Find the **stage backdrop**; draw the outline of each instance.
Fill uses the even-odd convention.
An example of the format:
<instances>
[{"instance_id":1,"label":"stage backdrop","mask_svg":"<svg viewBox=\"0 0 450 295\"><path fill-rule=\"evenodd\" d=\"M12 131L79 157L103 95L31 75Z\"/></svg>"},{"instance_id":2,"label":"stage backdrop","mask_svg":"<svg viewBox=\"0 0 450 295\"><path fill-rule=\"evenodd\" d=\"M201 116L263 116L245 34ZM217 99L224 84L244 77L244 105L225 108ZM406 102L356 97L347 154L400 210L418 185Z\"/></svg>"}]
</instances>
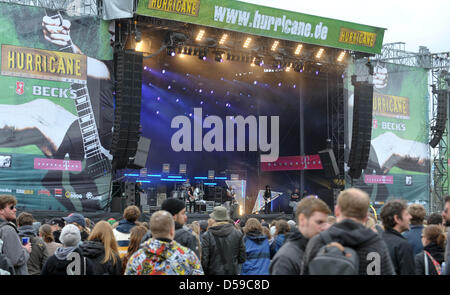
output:
<instances>
[{"instance_id":1,"label":"stage backdrop","mask_svg":"<svg viewBox=\"0 0 450 295\"><path fill-rule=\"evenodd\" d=\"M353 186L360 188L368 192L374 205L379 208L388 200L394 198L400 198L405 199L409 202L418 202L428 207L429 190L430 152L428 142L429 111L428 74L426 70L421 68L382 63L377 63L374 68L374 86L372 124L372 137L368 165L359 180L353 180ZM353 86L348 85L350 95L348 112L349 140L347 145L349 148L351 141L351 132L353 108ZM351 186L350 179L347 179L347 185Z\"/></svg>"},{"instance_id":2,"label":"stage backdrop","mask_svg":"<svg viewBox=\"0 0 450 295\"><path fill-rule=\"evenodd\" d=\"M0 3L0 43L1 47L0 104L0 194L11 194L17 198L19 209L25 210L97 211L105 207L109 194L111 174L109 152L113 120L113 88L111 68L112 50L109 43L108 23L94 17L82 17L75 14L21 5Z\"/></svg>"}]
</instances>

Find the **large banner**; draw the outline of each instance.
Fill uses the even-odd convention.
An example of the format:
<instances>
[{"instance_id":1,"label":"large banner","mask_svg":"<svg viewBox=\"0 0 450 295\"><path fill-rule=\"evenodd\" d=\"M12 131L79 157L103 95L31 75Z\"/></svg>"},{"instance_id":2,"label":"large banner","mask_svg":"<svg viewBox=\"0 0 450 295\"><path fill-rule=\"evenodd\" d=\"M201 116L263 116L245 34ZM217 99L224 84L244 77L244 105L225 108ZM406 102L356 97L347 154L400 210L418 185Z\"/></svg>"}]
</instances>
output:
<instances>
[{"instance_id":1,"label":"large banner","mask_svg":"<svg viewBox=\"0 0 450 295\"><path fill-rule=\"evenodd\" d=\"M1 48L0 97L0 193L15 195L18 200L18 207L23 210L100 211L106 206L109 195L111 176L110 154L111 136L114 117L113 104L113 88L111 67L112 51L110 44L109 24L95 17L80 17L72 10L59 11L0 2L0 44Z\"/></svg>"},{"instance_id":2,"label":"large banner","mask_svg":"<svg viewBox=\"0 0 450 295\"><path fill-rule=\"evenodd\" d=\"M232 0L225 1L213 0L141 0L138 5L137 14L201 25L267 37L293 41L370 53L380 53L383 42L384 33L385 29L381 28L321 17L246 3Z\"/></svg>"},{"instance_id":3,"label":"large banner","mask_svg":"<svg viewBox=\"0 0 450 295\"><path fill-rule=\"evenodd\" d=\"M427 206L429 199L430 150L428 143L429 108L428 79L428 73L425 69L392 64L377 63L374 68L374 84L372 126L372 137L368 165L360 179L353 181L353 186L361 188L368 192L374 205L381 207L388 199L395 198L405 199L409 202L416 202ZM352 120L353 94L350 93L348 116L350 127ZM348 89L354 89L351 85ZM351 136L351 130L347 133ZM350 137L348 143L352 142Z\"/></svg>"}]
</instances>

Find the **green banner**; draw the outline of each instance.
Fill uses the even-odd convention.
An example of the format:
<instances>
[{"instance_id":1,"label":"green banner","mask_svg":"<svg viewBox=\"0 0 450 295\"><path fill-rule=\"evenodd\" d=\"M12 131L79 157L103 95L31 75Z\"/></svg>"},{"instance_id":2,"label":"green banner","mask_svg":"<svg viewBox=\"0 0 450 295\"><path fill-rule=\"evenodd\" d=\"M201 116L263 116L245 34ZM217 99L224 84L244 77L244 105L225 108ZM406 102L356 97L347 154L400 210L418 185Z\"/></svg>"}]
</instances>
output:
<instances>
[{"instance_id":1,"label":"green banner","mask_svg":"<svg viewBox=\"0 0 450 295\"><path fill-rule=\"evenodd\" d=\"M429 107L428 80L428 73L426 69L393 64L377 63L374 68L374 85L372 123L372 138L368 164L361 178L353 182L353 187L358 187L367 191L371 196L372 202L376 205L381 206L388 200L392 198L400 198L405 199L409 202L416 202L428 206L429 196L430 150L428 142ZM349 86L350 91L348 125L352 122L352 92L353 86Z\"/></svg>"},{"instance_id":2,"label":"green banner","mask_svg":"<svg viewBox=\"0 0 450 295\"><path fill-rule=\"evenodd\" d=\"M56 10L0 2L0 86L2 90L0 97L0 194L11 194L17 198L19 210L101 211L108 205L111 179L110 158L109 154L114 113L113 107L112 59L112 49L109 44L110 36L108 32L109 24L96 17L83 17Z\"/></svg>"},{"instance_id":3,"label":"green banner","mask_svg":"<svg viewBox=\"0 0 450 295\"><path fill-rule=\"evenodd\" d=\"M206 26L245 33L267 37L350 50L369 53L381 53L385 29L327 18L278 9L237 1L197 0L141 0L137 10L137 14Z\"/></svg>"}]
</instances>

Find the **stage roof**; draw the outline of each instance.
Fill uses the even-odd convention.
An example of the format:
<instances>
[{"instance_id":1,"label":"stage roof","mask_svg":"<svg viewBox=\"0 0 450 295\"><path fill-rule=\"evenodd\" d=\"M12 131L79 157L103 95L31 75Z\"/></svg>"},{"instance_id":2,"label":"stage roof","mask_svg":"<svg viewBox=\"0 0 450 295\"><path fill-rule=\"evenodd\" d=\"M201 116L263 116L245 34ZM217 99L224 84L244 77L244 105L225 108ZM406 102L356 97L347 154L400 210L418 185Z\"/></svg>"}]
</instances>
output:
<instances>
[{"instance_id":1,"label":"stage roof","mask_svg":"<svg viewBox=\"0 0 450 295\"><path fill-rule=\"evenodd\" d=\"M140 15L154 17L239 32L266 37L348 50L373 54L381 53L385 28L371 26L311 15L231 0L141 0L136 13Z\"/></svg>"}]
</instances>

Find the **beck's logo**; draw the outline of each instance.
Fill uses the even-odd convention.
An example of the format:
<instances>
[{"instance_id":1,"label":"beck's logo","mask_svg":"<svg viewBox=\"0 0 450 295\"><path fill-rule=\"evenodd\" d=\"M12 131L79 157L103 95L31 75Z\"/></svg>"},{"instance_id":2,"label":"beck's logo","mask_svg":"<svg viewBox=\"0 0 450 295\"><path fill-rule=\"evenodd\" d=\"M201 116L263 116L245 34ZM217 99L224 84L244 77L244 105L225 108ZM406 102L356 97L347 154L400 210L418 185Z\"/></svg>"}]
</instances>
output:
<instances>
[{"instance_id":1,"label":"beck's logo","mask_svg":"<svg viewBox=\"0 0 450 295\"><path fill-rule=\"evenodd\" d=\"M24 82L18 81L16 83L16 92L18 95L22 95L24 92Z\"/></svg>"}]
</instances>

